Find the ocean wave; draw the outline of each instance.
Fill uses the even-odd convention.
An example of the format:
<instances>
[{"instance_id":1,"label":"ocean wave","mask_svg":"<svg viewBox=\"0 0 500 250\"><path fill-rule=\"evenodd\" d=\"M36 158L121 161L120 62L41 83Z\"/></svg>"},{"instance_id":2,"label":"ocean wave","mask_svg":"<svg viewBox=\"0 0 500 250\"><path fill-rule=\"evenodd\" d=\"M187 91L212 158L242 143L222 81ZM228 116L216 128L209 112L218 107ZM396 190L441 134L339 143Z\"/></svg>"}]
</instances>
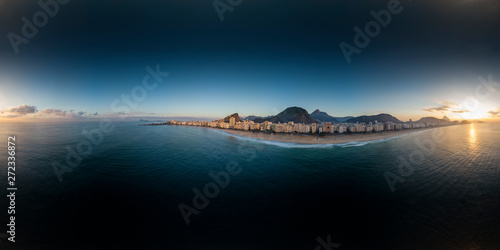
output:
<instances>
[{"instance_id":1,"label":"ocean wave","mask_svg":"<svg viewBox=\"0 0 500 250\"><path fill-rule=\"evenodd\" d=\"M331 147L335 144L306 144L287 142L283 142L279 141L262 139L258 138L249 137L236 134L234 134L219 130L210 130L212 131L219 134L227 136L230 136L238 139L252 142L259 143L276 146L286 148L333 148Z\"/></svg>"},{"instance_id":2,"label":"ocean wave","mask_svg":"<svg viewBox=\"0 0 500 250\"><path fill-rule=\"evenodd\" d=\"M287 142L277 141L250 137L234 134L219 130L210 130L223 135L230 136L243 140L270 145L286 148L329 148L340 147L344 148L353 147L359 147L364 146L370 144L385 142L394 139L409 135L423 132L432 130L431 129L427 130L417 131L405 134L389 137L381 139L366 141L357 141L345 143L335 144L307 144Z\"/></svg>"}]
</instances>

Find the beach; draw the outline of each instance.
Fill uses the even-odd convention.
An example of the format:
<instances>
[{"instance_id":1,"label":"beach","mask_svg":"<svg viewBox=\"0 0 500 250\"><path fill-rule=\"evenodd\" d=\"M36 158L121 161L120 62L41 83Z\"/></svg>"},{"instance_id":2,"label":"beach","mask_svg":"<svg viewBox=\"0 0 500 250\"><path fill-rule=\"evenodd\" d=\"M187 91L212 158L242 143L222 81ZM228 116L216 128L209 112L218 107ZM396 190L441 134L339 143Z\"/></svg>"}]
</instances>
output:
<instances>
[{"instance_id":1,"label":"beach","mask_svg":"<svg viewBox=\"0 0 500 250\"><path fill-rule=\"evenodd\" d=\"M292 143L307 144L343 144L353 142L359 142L377 140L398 136L404 135L427 130L433 128L428 128L410 129L394 131L387 131L370 133L340 134L311 135L305 134L285 134L257 132L239 130L225 129L215 129L232 134L260 139L269 140Z\"/></svg>"}]
</instances>

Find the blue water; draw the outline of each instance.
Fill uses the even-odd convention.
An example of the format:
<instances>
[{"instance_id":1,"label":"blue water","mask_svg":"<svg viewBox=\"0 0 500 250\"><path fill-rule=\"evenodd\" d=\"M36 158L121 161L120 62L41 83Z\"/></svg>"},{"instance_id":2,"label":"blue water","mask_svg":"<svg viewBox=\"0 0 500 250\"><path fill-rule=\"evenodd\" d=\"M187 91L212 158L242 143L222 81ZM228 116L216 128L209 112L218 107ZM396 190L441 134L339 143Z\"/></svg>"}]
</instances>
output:
<instances>
[{"instance_id":1,"label":"blue water","mask_svg":"<svg viewBox=\"0 0 500 250\"><path fill-rule=\"evenodd\" d=\"M16 135L16 187L16 244L0 239L2 249L249 249L314 249L319 245L317 237L341 244L339 249L500 249L500 124L479 124L445 127L378 141L337 145L308 145L266 141L227 134L213 129L175 126L139 126L134 122L113 122L114 131L103 134L102 143L92 146L92 151L59 180L51 163L66 164L67 146L76 150L78 144L87 140L81 131L99 128L99 122L67 122L63 123L2 123L0 129L0 141L6 142L8 136ZM191 215L187 226L178 206L182 203L193 207L194 187L200 190L213 181L208 172L225 171L228 163L237 164L242 172L230 177L229 183L196 215ZM2 167L0 209L0 224L8 224L7 203L6 143L0 143L0 163ZM387 182L386 175L398 178L392 186Z\"/></svg>"}]
</instances>

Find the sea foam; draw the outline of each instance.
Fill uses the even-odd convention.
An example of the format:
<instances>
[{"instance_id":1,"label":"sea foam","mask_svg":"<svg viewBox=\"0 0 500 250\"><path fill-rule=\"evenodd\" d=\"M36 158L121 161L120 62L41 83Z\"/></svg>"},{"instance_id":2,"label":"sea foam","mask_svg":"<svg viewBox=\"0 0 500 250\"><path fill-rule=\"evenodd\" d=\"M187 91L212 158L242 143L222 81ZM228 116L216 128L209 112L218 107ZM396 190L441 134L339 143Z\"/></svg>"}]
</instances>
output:
<instances>
[{"instance_id":1,"label":"sea foam","mask_svg":"<svg viewBox=\"0 0 500 250\"><path fill-rule=\"evenodd\" d=\"M386 138L374 140L357 142L357 141L345 143L337 144L307 144L287 142L276 141L250 137L234 134L219 130L210 130L223 135L230 136L238 139L243 140L270 145L286 148L329 148L340 147L344 148L351 147L357 147L364 146L370 144L385 142L394 139L409 135L427 131L429 130L418 131Z\"/></svg>"}]
</instances>

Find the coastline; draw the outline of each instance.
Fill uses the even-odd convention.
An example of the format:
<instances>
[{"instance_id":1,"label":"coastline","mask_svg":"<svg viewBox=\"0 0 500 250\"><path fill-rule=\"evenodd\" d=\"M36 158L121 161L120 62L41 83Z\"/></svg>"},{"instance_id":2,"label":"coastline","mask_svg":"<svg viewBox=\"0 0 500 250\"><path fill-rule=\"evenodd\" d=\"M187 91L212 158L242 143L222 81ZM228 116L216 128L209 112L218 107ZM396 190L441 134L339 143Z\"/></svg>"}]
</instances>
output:
<instances>
[{"instance_id":1,"label":"coastline","mask_svg":"<svg viewBox=\"0 0 500 250\"><path fill-rule=\"evenodd\" d=\"M387 131L363 134L336 134L332 135L330 134L315 136L317 135L289 134L276 134L238 130L211 128L214 129L232 134L254 138L267 140L284 142L302 144L343 144L353 142L360 142L377 140L419 132L432 129L435 127L428 128L410 129L394 131Z\"/></svg>"}]
</instances>

